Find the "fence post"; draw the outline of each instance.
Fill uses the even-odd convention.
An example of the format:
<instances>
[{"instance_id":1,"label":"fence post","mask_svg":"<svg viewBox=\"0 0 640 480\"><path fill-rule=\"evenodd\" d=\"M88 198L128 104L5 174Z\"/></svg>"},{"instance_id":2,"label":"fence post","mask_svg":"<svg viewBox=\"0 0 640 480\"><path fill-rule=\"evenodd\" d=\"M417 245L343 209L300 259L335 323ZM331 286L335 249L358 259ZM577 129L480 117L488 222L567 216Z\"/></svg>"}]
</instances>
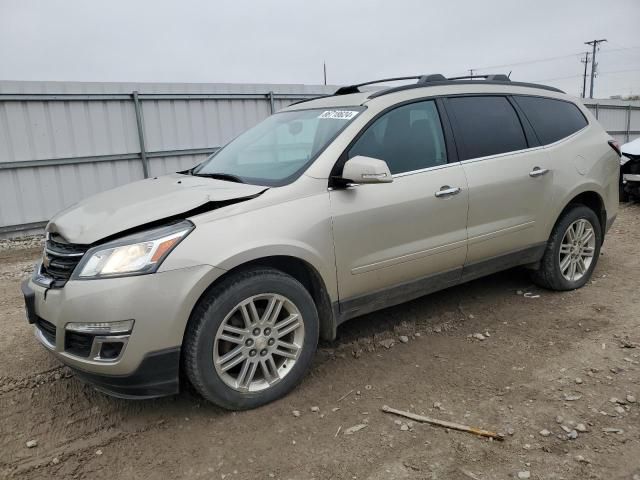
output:
<instances>
[{"instance_id":1,"label":"fence post","mask_svg":"<svg viewBox=\"0 0 640 480\"><path fill-rule=\"evenodd\" d=\"M629 104L627 108L627 109L626 130L625 135L626 142L628 143L630 139L631 121L631 104Z\"/></svg>"},{"instance_id":2,"label":"fence post","mask_svg":"<svg viewBox=\"0 0 640 480\"><path fill-rule=\"evenodd\" d=\"M141 161L142 161L143 172L144 178L149 178L149 168L148 159L146 153L146 149L144 131L144 126L142 117L141 106L137 90L131 94L133 100L136 119L138 137L139 141Z\"/></svg>"},{"instance_id":3,"label":"fence post","mask_svg":"<svg viewBox=\"0 0 640 480\"><path fill-rule=\"evenodd\" d=\"M270 106L270 113L273 114L275 113L274 94L272 90L268 94L268 99Z\"/></svg>"}]
</instances>

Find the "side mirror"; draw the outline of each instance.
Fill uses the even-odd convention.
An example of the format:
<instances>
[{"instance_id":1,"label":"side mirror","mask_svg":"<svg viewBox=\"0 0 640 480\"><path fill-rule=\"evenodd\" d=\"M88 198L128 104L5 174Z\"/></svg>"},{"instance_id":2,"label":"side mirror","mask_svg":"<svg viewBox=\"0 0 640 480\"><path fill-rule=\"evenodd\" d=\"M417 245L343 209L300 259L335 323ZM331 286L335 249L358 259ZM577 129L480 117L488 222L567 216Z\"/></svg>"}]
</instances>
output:
<instances>
[{"instance_id":1,"label":"side mirror","mask_svg":"<svg viewBox=\"0 0 640 480\"><path fill-rule=\"evenodd\" d=\"M365 184L386 183L392 182L393 178L386 162L382 160L364 156L355 156L345 162L341 179L345 183Z\"/></svg>"}]
</instances>

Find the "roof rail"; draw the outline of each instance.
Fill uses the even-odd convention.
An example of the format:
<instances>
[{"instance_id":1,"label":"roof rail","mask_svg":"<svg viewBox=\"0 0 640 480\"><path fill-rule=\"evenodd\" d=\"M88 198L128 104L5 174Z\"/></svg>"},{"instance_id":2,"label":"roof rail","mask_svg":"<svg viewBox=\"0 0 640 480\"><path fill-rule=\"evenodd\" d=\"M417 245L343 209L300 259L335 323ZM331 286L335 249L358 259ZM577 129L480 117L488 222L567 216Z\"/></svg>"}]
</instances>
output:
<instances>
[{"instance_id":1,"label":"roof rail","mask_svg":"<svg viewBox=\"0 0 640 480\"><path fill-rule=\"evenodd\" d=\"M508 84L513 86L517 86L542 89L560 93L565 93L564 91L550 86L524 82L511 82L510 75L500 74L475 75L452 77L448 78L441 74L430 74L428 75L419 75L388 78L370 81L341 87L332 95L324 95L299 101L291 104L292 105L303 103L319 98L352 94L357 93L362 93L359 87L387 82L407 80L417 80L416 83L389 88L373 92L368 98L374 98L399 91L416 88L431 86L439 86L459 84L475 84L477 83L501 85Z\"/></svg>"},{"instance_id":2,"label":"roof rail","mask_svg":"<svg viewBox=\"0 0 640 480\"><path fill-rule=\"evenodd\" d=\"M290 106L308 102L316 99L356 93L361 93L360 87L379 83L406 80L418 80L418 84L424 79L433 77L433 81L437 78L439 80L445 80L445 77L439 74L434 75L420 75L388 78L370 81L341 87L332 94L322 95L316 97L300 100L290 104Z\"/></svg>"},{"instance_id":3,"label":"roof rail","mask_svg":"<svg viewBox=\"0 0 640 480\"><path fill-rule=\"evenodd\" d=\"M510 82L510 78L509 75L501 74L489 74L485 75L475 75L463 76L451 77L447 79L445 77L444 80L463 80L468 79L472 80L475 79L479 79L491 81L497 81Z\"/></svg>"},{"instance_id":4,"label":"roof rail","mask_svg":"<svg viewBox=\"0 0 640 480\"><path fill-rule=\"evenodd\" d=\"M409 76L389 78L382 79L370 81L362 83L345 86L338 89L333 95L343 95L355 93L360 93L359 87L380 83L387 82L406 80L410 80L415 79L420 80L423 76L418 75L414 76Z\"/></svg>"},{"instance_id":5,"label":"roof rail","mask_svg":"<svg viewBox=\"0 0 640 480\"><path fill-rule=\"evenodd\" d=\"M442 86L460 84L476 84L478 83L496 85L507 85L541 89L561 93L565 93L564 91L550 86L524 82L512 82L509 75L500 74L477 75L453 77L447 78L439 74L429 75L421 76L416 84L403 85L373 92L368 98L374 98L399 91L429 86Z\"/></svg>"}]
</instances>

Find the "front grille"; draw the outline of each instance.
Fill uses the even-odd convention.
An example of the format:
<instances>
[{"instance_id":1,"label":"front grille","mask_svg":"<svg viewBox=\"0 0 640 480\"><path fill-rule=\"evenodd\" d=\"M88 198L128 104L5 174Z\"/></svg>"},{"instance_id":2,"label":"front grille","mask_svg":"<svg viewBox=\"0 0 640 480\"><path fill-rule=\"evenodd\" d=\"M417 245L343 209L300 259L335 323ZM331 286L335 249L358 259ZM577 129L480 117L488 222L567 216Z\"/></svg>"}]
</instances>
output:
<instances>
[{"instance_id":1,"label":"front grille","mask_svg":"<svg viewBox=\"0 0 640 480\"><path fill-rule=\"evenodd\" d=\"M40 331L45 339L52 345L55 345L56 341L56 327L51 323L37 316L35 323L37 327Z\"/></svg>"},{"instance_id":2,"label":"front grille","mask_svg":"<svg viewBox=\"0 0 640 480\"><path fill-rule=\"evenodd\" d=\"M89 357L93 343L94 335L70 331L66 331L65 336L65 351L77 356L84 357Z\"/></svg>"},{"instance_id":3,"label":"front grille","mask_svg":"<svg viewBox=\"0 0 640 480\"><path fill-rule=\"evenodd\" d=\"M51 286L62 287L71 276L74 270L86 252L88 247L84 245L73 244L65 242L60 236L52 235L46 242L44 256L42 266L41 273L52 278L55 283Z\"/></svg>"}]
</instances>

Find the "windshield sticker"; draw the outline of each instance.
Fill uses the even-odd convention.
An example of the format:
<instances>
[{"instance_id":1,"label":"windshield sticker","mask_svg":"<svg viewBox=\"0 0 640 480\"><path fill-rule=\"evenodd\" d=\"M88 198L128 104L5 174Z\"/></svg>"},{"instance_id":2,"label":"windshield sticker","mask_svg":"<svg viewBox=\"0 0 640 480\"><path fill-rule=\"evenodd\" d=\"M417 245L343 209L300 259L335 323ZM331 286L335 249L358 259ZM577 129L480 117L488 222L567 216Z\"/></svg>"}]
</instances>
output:
<instances>
[{"instance_id":1,"label":"windshield sticker","mask_svg":"<svg viewBox=\"0 0 640 480\"><path fill-rule=\"evenodd\" d=\"M359 112L358 111L336 110L331 110L329 111L325 111L320 114L318 118L321 119L331 119L350 120L354 118Z\"/></svg>"}]
</instances>

